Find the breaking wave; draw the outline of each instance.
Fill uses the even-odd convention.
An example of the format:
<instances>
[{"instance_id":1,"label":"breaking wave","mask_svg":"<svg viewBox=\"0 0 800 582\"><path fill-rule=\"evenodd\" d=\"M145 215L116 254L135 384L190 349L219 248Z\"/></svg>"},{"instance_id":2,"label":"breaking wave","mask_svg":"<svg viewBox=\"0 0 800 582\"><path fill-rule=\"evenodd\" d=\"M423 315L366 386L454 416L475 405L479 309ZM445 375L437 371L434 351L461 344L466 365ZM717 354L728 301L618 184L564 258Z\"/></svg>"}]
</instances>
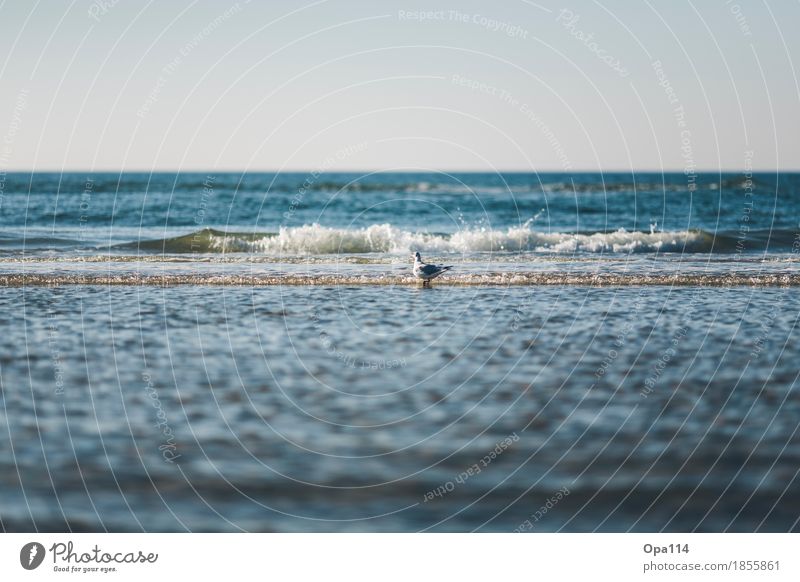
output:
<instances>
[{"instance_id":1,"label":"breaking wave","mask_svg":"<svg viewBox=\"0 0 800 582\"><path fill-rule=\"evenodd\" d=\"M745 240L732 234L712 233L700 230L643 232L621 229L610 232L571 233L567 232L538 232L528 223L503 230L477 228L461 230L452 234L405 231L389 224L378 224L352 229L333 228L315 224L281 229L277 232L227 232L208 228L184 235L165 239L139 241L116 245L116 249L135 249L141 252L174 254L191 253L246 253L280 255L312 255L425 252L434 253L509 252L592 253L733 253L751 251L790 249L795 240L796 233L788 231L750 231Z\"/></svg>"}]
</instances>

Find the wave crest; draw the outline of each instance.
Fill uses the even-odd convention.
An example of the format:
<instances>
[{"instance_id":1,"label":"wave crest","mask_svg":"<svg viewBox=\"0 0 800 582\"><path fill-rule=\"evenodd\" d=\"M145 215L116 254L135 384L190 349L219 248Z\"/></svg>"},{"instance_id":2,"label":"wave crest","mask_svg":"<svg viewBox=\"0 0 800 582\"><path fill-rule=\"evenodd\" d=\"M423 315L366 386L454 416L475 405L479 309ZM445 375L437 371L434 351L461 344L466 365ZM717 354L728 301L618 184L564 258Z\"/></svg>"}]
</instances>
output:
<instances>
[{"instance_id":1,"label":"wave crest","mask_svg":"<svg viewBox=\"0 0 800 582\"><path fill-rule=\"evenodd\" d=\"M736 243L733 237L719 234L715 235L701 230L654 232L629 231L622 229L611 232L579 233L551 232L537 232L528 223L505 230L495 230L483 228L464 229L452 234L411 232L386 224L376 224L362 228L342 229L313 224L296 227L282 227L277 233L243 233L206 229L185 235L166 239L128 243L118 247L167 253L251 253L275 255L312 255L425 252L434 253L507 252L599 253L684 252L734 252ZM778 240L773 235L771 247Z\"/></svg>"}]
</instances>

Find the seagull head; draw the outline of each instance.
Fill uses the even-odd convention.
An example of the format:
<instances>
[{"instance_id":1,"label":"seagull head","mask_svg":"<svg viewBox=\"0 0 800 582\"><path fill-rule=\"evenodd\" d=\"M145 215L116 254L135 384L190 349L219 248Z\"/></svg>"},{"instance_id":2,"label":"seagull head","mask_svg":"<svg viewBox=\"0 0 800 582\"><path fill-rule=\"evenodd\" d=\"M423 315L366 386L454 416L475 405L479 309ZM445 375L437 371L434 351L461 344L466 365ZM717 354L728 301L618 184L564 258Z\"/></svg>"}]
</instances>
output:
<instances>
[{"instance_id":1,"label":"seagull head","mask_svg":"<svg viewBox=\"0 0 800 582\"><path fill-rule=\"evenodd\" d=\"M421 262L421 256L419 252L415 252L412 256L417 262Z\"/></svg>"}]
</instances>

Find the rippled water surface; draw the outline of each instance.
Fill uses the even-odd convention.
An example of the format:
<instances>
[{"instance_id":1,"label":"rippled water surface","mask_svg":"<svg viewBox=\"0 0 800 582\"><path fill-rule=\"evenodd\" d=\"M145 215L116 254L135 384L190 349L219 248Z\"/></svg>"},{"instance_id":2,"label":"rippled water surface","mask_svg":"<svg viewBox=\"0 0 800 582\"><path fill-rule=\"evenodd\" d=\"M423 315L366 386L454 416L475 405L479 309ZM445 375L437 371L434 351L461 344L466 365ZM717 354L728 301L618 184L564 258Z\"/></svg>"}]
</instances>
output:
<instances>
[{"instance_id":1,"label":"rippled water surface","mask_svg":"<svg viewBox=\"0 0 800 582\"><path fill-rule=\"evenodd\" d=\"M797 530L800 502L800 398L796 389L799 292L795 287L747 287L439 286L429 290L410 286L90 286L0 288L0 378L2 382L0 514L5 530L53 530L454 531ZM550 509L533 517L550 500Z\"/></svg>"},{"instance_id":2,"label":"rippled water surface","mask_svg":"<svg viewBox=\"0 0 800 582\"><path fill-rule=\"evenodd\" d=\"M800 306L800 174L481 174L399 173L345 174L8 174L4 176L0 234L0 521L5 530L218 531L576 531L797 530L800 513L800 410L796 324ZM427 290L411 274L410 254L418 250L430 261L454 266Z\"/></svg>"}]
</instances>

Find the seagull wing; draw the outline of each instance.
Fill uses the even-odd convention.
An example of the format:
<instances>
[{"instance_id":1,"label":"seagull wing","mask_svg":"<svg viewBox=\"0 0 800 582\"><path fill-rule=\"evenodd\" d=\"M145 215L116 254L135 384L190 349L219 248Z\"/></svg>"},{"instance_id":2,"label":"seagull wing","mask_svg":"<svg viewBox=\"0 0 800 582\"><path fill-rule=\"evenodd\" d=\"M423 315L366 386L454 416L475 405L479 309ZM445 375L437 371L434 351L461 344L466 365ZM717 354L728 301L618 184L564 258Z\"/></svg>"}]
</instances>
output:
<instances>
[{"instance_id":1,"label":"seagull wing","mask_svg":"<svg viewBox=\"0 0 800 582\"><path fill-rule=\"evenodd\" d=\"M441 266L429 264L425 264L420 267L420 270L423 274L428 276L437 274L452 268L451 266Z\"/></svg>"},{"instance_id":2,"label":"seagull wing","mask_svg":"<svg viewBox=\"0 0 800 582\"><path fill-rule=\"evenodd\" d=\"M420 272L425 275L432 275L437 273L442 270L440 266L429 264L425 264L420 267Z\"/></svg>"}]
</instances>

